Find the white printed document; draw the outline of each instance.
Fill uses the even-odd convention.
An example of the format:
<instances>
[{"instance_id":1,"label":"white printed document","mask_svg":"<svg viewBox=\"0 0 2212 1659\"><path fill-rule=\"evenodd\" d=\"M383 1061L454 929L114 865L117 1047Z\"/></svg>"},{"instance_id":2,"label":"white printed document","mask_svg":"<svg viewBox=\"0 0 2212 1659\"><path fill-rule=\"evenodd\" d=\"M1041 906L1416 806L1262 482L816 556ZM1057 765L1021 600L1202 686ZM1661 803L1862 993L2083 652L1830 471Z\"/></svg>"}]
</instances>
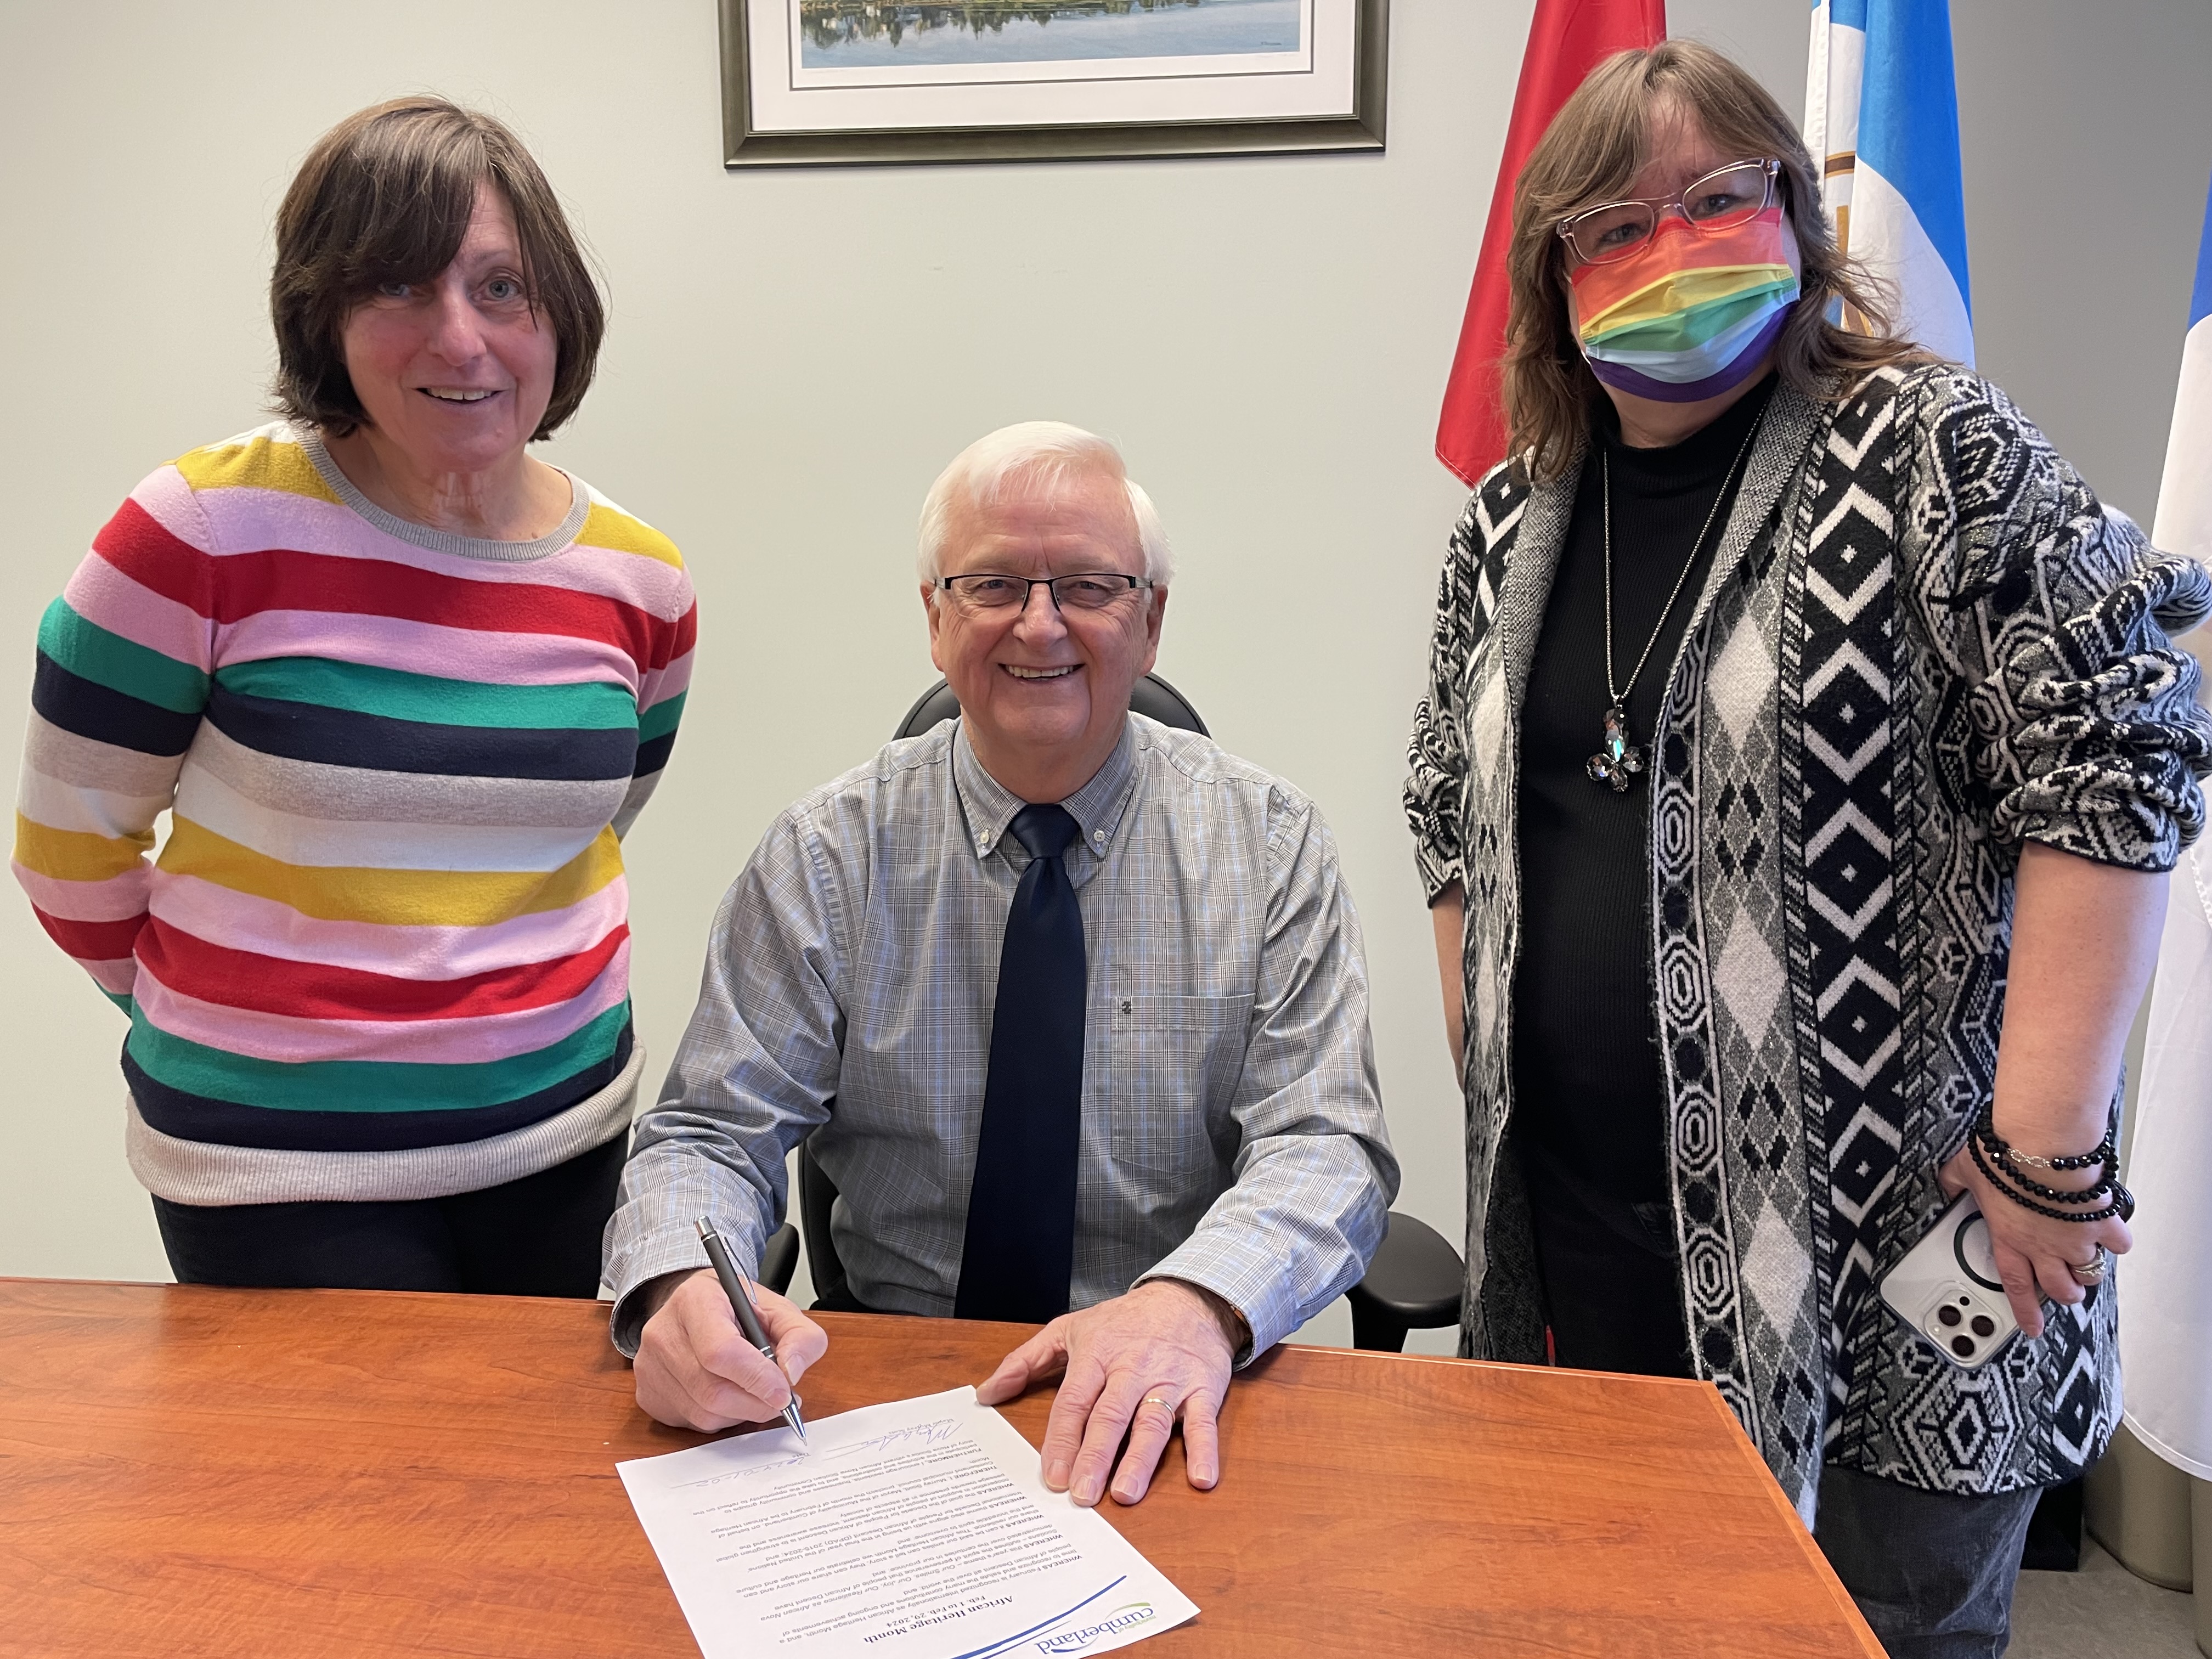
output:
<instances>
[{"instance_id":1,"label":"white printed document","mask_svg":"<svg viewBox=\"0 0 2212 1659\"><path fill-rule=\"evenodd\" d=\"M898 1659L1016 1659L1016 1656L1095 1654L1125 1646L1192 1619L1199 1610L1101 1516L1043 1486L1037 1453L1002 1417L966 1389L865 1408L808 1424L808 1446L782 1425L665 1455L618 1464L623 1484L706 1659L755 1659L769 1652L815 1659L894 1655Z\"/></svg>"}]
</instances>

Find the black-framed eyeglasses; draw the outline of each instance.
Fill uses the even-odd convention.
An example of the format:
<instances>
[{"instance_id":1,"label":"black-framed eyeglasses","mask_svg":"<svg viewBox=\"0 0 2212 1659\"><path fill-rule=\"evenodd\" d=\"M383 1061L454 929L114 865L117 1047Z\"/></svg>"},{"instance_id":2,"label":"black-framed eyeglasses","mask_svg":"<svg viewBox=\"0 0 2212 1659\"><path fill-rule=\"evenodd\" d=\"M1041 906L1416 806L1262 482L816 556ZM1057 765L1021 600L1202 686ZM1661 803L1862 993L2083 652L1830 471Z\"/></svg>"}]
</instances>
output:
<instances>
[{"instance_id":1,"label":"black-framed eyeglasses","mask_svg":"<svg viewBox=\"0 0 2212 1659\"><path fill-rule=\"evenodd\" d=\"M1109 608L1136 592L1151 589L1154 584L1148 580L1119 573L1073 573L1046 579L1028 579L999 573L972 573L938 579L937 587L964 610L988 611L1027 607L1032 588L1045 586L1058 610L1094 611Z\"/></svg>"},{"instance_id":2,"label":"black-framed eyeglasses","mask_svg":"<svg viewBox=\"0 0 2212 1659\"><path fill-rule=\"evenodd\" d=\"M1655 200L1626 200L1598 205L1559 222L1556 233L1584 264L1605 264L1626 258L1640 250L1656 232L1661 214L1671 208L1680 211L1692 229L1709 234L1747 224L1771 204L1780 162L1772 157L1731 163L1694 179L1674 197Z\"/></svg>"}]
</instances>

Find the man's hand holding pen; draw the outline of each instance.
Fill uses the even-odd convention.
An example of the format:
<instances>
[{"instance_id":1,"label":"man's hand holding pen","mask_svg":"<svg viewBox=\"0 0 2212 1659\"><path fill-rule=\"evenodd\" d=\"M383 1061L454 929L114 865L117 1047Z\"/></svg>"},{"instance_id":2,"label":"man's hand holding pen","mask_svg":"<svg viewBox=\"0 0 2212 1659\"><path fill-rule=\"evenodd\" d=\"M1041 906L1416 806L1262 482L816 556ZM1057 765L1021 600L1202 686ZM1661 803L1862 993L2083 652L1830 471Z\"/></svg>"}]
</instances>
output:
<instances>
[{"instance_id":1,"label":"man's hand holding pen","mask_svg":"<svg viewBox=\"0 0 2212 1659\"><path fill-rule=\"evenodd\" d=\"M728 1297L711 1269L665 1278L652 1292L659 1304L644 1327L635 1364L639 1406L660 1422L708 1431L778 1419L793 1396L793 1386L827 1350L826 1333L789 1301L755 1282L752 1298L781 1364L773 1364L750 1345L739 1328Z\"/></svg>"}]
</instances>

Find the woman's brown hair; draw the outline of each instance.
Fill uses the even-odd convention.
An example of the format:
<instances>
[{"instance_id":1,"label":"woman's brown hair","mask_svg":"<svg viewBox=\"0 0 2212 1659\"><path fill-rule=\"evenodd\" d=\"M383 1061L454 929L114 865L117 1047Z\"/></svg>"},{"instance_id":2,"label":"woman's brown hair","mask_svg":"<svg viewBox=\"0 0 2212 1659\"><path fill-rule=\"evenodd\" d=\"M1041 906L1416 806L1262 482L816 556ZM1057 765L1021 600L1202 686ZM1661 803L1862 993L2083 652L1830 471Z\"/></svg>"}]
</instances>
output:
<instances>
[{"instance_id":1,"label":"woman's brown hair","mask_svg":"<svg viewBox=\"0 0 2212 1659\"><path fill-rule=\"evenodd\" d=\"M1838 374L1851 377L1875 367L1926 356L1889 330L1889 312L1869 277L1839 251L1822 207L1818 174L1793 123L1759 83L1724 54L1694 41L1668 41L1654 48L1619 52L1592 70L1547 128L1516 179L1509 257L1510 314L1502 374L1504 404L1516 468L1540 481L1559 477L1577 453L1604 391L1580 351L1567 302L1565 246L1555 227L1577 211L1625 197L1650 155L1654 109L1669 105L1692 118L1717 148L1735 157L1772 156L1781 163L1778 186L1802 257L1801 297L1776 343L1776 368L1784 381L1811 397L1827 395ZM1865 331L1849 331L1829 319L1838 301Z\"/></svg>"},{"instance_id":2,"label":"woman's brown hair","mask_svg":"<svg viewBox=\"0 0 2212 1659\"><path fill-rule=\"evenodd\" d=\"M270 301L278 351L275 399L283 414L343 437L368 422L346 368L341 335L351 312L386 283L420 283L443 270L456 257L473 213L479 187L488 182L500 191L514 216L532 311L552 327L558 348L552 395L534 440L547 438L574 413L591 382L605 329L604 305L584 256L545 175L514 133L499 121L437 97L413 95L366 108L343 120L314 145L286 193L278 213Z\"/></svg>"}]
</instances>

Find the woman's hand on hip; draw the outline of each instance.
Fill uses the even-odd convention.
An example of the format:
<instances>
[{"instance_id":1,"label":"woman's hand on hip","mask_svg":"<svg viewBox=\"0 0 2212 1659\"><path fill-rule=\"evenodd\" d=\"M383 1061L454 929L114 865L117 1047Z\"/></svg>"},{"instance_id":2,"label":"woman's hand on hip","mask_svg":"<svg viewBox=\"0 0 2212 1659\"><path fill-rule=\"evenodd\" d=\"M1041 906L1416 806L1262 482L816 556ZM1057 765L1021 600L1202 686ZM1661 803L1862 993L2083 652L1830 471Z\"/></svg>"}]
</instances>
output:
<instances>
[{"instance_id":1,"label":"woman's hand on hip","mask_svg":"<svg viewBox=\"0 0 2212 1659\"><path fill-rule=\"evenodd\" d=\"M1976 1164L1970 1147L1963 1146L1939 1170L1939 1181L1947 1196L1971 1190L1984 1218L2000 1278L2022 1333L2031 1339L2040 1335L2045 1324L2039 1297L2069 1306L2082 1302L2089 1288L2074 1276L2073 1267L2090 1267L2100 1260L2098 1246L2117 1256L2130 1250L2133 1238L2126 1223L2116 1215L2088 1224L2045 1217L2025 1207L1991 1182ZM2047 1184L2072 1188L2089 1186L2100 1173L2094 1170L2074 1175L2039 1170L2034 1173Z\"/></svg>"}]
</instances>

